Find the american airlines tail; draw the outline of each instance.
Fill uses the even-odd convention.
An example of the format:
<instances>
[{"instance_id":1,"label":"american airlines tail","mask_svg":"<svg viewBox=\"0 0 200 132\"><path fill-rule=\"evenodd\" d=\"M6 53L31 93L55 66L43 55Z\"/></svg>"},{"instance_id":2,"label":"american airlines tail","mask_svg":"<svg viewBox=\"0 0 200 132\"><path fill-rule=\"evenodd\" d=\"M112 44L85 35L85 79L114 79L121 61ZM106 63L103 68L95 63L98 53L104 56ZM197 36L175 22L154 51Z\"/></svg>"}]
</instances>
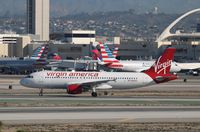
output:
<instances>
[{"instance_id":1,"label":"american airlines tail","mask_svg":"<svg viewBox=\"0 0 200 132\"><path fill-rule=\"evenodd\" d=\"M118 60L114 57L112 53L106 44L100 43L99 42L102 57L101 62L102 60L103 64L109 66L107 67L115 68L119 68L123 66L119 61L120 60Z\"/></svg>"},{"instance_id":2,"label":"american airlines tail","mask_svg":"<svg viewBox=\"0 0 200 132\"><path fill-rule=\"evenodd\" d=\"M119 45L115 46L113 50L111 51L105 42L104 44L100 43L101 49L101 51L104 51L104 49L107 54L109 59L110 58L116 58L116 57L118 53ZM112 60L116 60L118 59L114 59Z\"/></svg>"},{"instance_id":3,"label":"american airlines tail","mask_svg":"<svg viewBox=\"0 0 200 132\"><path fill-rule=\"evenodd\" d=\"M49 48L49 44L45 44L43 45L42 45L35 49L33 55L32 54L31 59L41 62L45 61L44 62L47 60L47 56ZM56 53L52 53L51 57L52 57L53 60L61 60L61 57Z\"/></svg>"},{"instance_id":4,"label":"american airlines tail","mask_svg":"<svg viewBox=\"0 0 200 132\"><path fill-rule=\"evenodd\" d=\"M32 54L31 59L35 60L35 61L34 65L37 66L42 66L47 64L47 57L49 46L48 44L43 44L45 45L42 45L35 49L33 55Z\"/></svg>"},{"instance_id":5,"label":"american airlines tail","mask_svg":"<svg viewBox=\"0 0 200 132\"><path fill-rule=\"evenodd\" d=\"M43 44L45 45L42 45L35 49L33 55L32 54L31 59L36 60L46 60L47 59L47 55L49 47L49 45L47 44Z\"/></svg>"},{"instance_id":6,"label":"american airlines tail","mask_svg":"<svg viewBox=\"0 0 200 132\"><path fill-rule=\"evenodd\" d=\"M118 53L119 48L119 44L117 44L114 48L114 50L112 52L114 58L116 58Z\"/></svg>"},{"instance_id":7,"label":"american airlines tail","mask_svg":"<svg viewBox=\"0 0 200 132\"><path fill-rule=\"evenodd\" d=\"M170 74L170 72L171 64L174 58L174 56L176 49L174 48L167 48L164 52L148 70L144 71L144 73L146 73L148 75L157 83L167 82L168 81L177 79L177 76L176 76L172 74Z\"/></svg>"}]
</instances>

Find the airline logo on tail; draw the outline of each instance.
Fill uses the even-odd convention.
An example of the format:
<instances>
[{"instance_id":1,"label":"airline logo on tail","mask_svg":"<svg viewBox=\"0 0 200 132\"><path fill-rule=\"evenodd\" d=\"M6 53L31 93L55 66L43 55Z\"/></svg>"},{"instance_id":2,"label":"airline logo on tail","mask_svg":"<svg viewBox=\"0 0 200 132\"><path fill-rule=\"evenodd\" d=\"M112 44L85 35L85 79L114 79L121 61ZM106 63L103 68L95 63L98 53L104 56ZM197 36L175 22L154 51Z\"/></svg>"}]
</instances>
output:
<instances>
[{"instance_id":1,"label":"airline logo on tail","mask_svg":"<svg viewBox=\"0 0 200 132\"><path fill-rule=\"evenodd\" d=\"M113 56L111 52L106 44L99 43L102 57L102 61L106 63L114 62L118 62L118 60L116 60Z\"/></svg>"},{"instance_id":2,"label":"airline logo on tail","mask_svg":"<svg viewBox=\"0 0 200 132\"><path fill-rule=\"evenodd\" d=\"M114 60L114 58L110 50L106 44L100 43L99 46L100 44L100 48L102 56L102 60L104 61L105 59L105 61L109 60L111 60L109 61Z\"/></svg>"},{"instance_id":3,"label":"airline logo on tail","mask_svg":"<svg viewBox=\"0 0 200 132\"><path fill-rule=\"evenodd\" d=\"M47 64L47 60L46 62L47 58L47 55L49 47L49 45L47 44L43 44L45 45L42 45L35 49L33 55L32 54L31 59L35 60L35 61L34 65L39 66Z\"/></svg>"},{"instance_id":4,"label":"airline logo on tail","mask_svg":"<svg viewBox=\"0 0 200 132\"><path fill-rule=\"evenodd\" d=\"M161 56L160 58L159 56L158 61L158 62L154 64L154 68L156 73L159 74L163 71L164 74L166 74L166 71L168 67L171 67L172 60L167 60L166 62L160 63Z\"/></svg>"},{"instance_id":5,"label":"airline logo on tail","mask_svg":"<svg viewBox=\"0 0 200 132\"><path fill-rule=\"evenodd\" d=\"M46 44L41 46L37 48L36 48L32 56L31 55L31 59L38 60L46 60L49 47L49 46L50 45Z\"/></svg>"},{"instance_id":6,"label":"airline logo on tail","mask_svg":"<svg viewBox=\"0 0 200 132\"><path fill-rule=\"evenodd\" d=\"M165 82L172 80L177 79L177 76L170 74L170 70L172 61L173 60L176 49L174 48L167 48L162 55L162 56L159 57L151 68L143 72L145 73L151 77L156 83L160 83Z\"/></svg>"},{"instance_id":7,"label":"airline logo on tail","mask_svg":"<svg viewBox=\"0 0 200 132\"><path fill-rule=\"evenodd\" d=\"M175 48L167 48L163 53L156 61L152 67L145 72L150 72L158 74L166 74L170 73L171 64L173 59L174 59L174 55L176 50Z\"/></svg>"},{"instance_id":8,"label":"airline logo on tail","mask_svg":"<svg viewBox=\"0 0 200 132\"><path fill-rule=\"evenodd\" d=\"M119 44L116 45L118 46L115 46L112 53L114 58L116 58L118 53L119 48Z\"/></svg>"},{"instance_id":9,"label":"airline logo on tail","mask_svg":"<svg viewBox=\"0 0 200 132\"><path fill-rule=\"evenodd\" d=\"M104 64L111 68L120 68L124 66L116 59L115 58L109 48L106 44L99 43L102 57L102 60Z\"/></svg>"}]
</instances>

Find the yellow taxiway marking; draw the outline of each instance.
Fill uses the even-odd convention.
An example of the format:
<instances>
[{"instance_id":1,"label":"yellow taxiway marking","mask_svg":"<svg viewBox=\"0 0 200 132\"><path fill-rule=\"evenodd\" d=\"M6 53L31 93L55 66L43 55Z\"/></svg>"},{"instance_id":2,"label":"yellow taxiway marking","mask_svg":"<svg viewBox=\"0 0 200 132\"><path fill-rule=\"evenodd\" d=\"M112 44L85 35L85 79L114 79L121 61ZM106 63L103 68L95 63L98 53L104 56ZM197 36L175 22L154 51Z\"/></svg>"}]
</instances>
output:
<instances>
[{"instance_id":1,"label":"yellow taxiway marking","mask_svg":"<svg viewBox=\"0 0 200 132\"><path fill-rule=\"evenodd\" d=\"M120 119L119 122L133 122L135 120L132 118L123 118L125 119Z\"/></svg>"}]
</instances>

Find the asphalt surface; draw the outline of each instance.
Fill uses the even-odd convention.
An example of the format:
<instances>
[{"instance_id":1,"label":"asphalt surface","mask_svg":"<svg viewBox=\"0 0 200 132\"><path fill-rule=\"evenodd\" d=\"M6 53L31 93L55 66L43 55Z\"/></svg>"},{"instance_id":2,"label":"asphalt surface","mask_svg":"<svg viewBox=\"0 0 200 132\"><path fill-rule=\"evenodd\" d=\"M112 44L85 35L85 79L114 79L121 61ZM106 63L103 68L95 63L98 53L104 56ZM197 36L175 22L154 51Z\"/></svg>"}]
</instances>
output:
<instances>
[{"instance_id":1,"label":"asphalt surface","mask_svg":"<svg viewBox=\"0 0 200 132\"><path fill-rule=\"evenodd\" d=\"M48 113L67 112L71 112L78 113L83 112L81 113L88 112L146 112L155 111L153 112L160 111L178 111L176 112L183 111L200 111L200 106L186 106L188 107L182 106L122 106L124 107L116 106L92 106L94 107L89 106L85 107L87 106L82 107L78 106L80 107L13 107L5 108L7 107L1 108L0 109L0 113Z\"/></svg>"},{"instance_id":2,"label":"asphalt surface","mask_svg":"<svg viewBox=\"0 0 200 132\"><path fill-rule=\"evenodd\" d=\"M3 123L13 123L17 124L30 123L60 123L67 122L71 123L78 122L82 123L89 122L200 122L200 100L199 96L170 96L172 97L155 96L106 96L94 98L90 96L86 95L51 94L45 93L44 97L39 97L35 92L38 90L32 89L26 88L19 85L19 79L5 79L0 79L0 104L5 102L18 103L27 103L39 102L50 103L68 102L77 103L77 106L59 107L56 106L48 107L0 107L0 121L3 121ZM135 89L132 91L156 91L183 92L181 91L189 92L194 91L194 93L200 92L200 83L199 79L193 79L193 78L184 83L183 80L178 80L163 84L150 86L142 88ZM113 102L118 102L122 104L125 102L128 104L134 103L139 104L145 102L152 104L159 103L155 106L111 106ZM78 106L81 101L84 103L88 101L88 106ZM9 84L13 85L13 89L9 91L8 88ZM162 104L162 100L166 103L171 103L171 105ZM103 106L103 104L110 101L107 106ZM89 105L95 103L95 106L89 106ZM99 100L102 104L98 106ZM29 93L31 89L34 93Z\"/></svg>"},{"instance_id":3,"label":"asphalt surface","mask_svg":"<svg viewBox=\"0 0 200 132\"><path fill-rule=\"evenodd\" d=\"M114 107L109 107L79 107L67 108L65 107L59 108L54 107L54 108L49 107L43 108L38 107L20 108L0 108L0 119L5 123L14 123L18 124L23 123L49 123L70 122L68 123L77 122L83 123L90 122L167 122L200 122L200 107L144 107Z\"/></svg>"},{"instance_id":4,"label":"asphalt surface","mask_svg":"<svg viewBox=\"0 0 200 132\"><path fill-rule=\"evenodd\" d=\"M152 97L111 97L113 96L99 97L96 98L92 97L86 97L68 96L46 96L40 97L36 95L29 95L25 96L21 95L14 96L10 95L5 95L4 97L2 96L1 95L0 100L16 100L14 101L21 100L37 101L43 100L50 101L54 100L55 101L89 101L87 102L94 101L105 101L103 102L110 101L143 101L188 101L199 102L200 100L200 98L190 98L166 97L156 97L158 96Z\"/></svg>"}]
</instances>

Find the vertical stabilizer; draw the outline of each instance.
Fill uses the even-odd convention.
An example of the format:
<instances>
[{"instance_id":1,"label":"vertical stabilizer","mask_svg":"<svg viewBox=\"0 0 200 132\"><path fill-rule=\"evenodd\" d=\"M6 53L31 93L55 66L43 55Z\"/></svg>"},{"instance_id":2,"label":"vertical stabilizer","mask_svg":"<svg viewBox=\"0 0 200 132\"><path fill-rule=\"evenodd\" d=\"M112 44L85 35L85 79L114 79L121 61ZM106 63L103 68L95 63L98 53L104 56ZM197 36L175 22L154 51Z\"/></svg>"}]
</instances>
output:
<instances>
[{"instance_id":1,"label":"vertical stabilizer","mask_svg":"<svg viewBox=\"0 0 200 132\"><path fill-rule=\"evenodd\" d=\"M158 74L166 74L170 73L171 64L174 58L174 56L176 49L174 48L167 48L164 52L156 61L150 68L151 69L146 70L146 72L150 72Z\"/></svg>"},{"instance_id":2,"label":"vertical stabilizer","mask_svg":"<svg viewBox=\"0 0 200 132\"><path fill-rule=\"evenodd\" d=\"M174 56L176 49L174 48L167 48L162 55L162 56L159 57L156 61L150 68L151 69L149 69L143 72L145 73L151 77L154 81L154 82L159 83L167 82L173 80L177 79L177 76L172 74L170 74L170 72L171 64L174 58Z\"/></svg>"},{"instance_id":3,"label":"vertical stabilizer","mask_svg":"<svg viewBox=\"0 0 200 132\"><path fill-rule=\"evenodd\" d=\"M47 44L43 44L45 45L42 45L35 49L32 56L31 55L31 59L38 60L46 60L47 59L47 55L49 47L49 45Z\"/></svg>"}]
</instances>

